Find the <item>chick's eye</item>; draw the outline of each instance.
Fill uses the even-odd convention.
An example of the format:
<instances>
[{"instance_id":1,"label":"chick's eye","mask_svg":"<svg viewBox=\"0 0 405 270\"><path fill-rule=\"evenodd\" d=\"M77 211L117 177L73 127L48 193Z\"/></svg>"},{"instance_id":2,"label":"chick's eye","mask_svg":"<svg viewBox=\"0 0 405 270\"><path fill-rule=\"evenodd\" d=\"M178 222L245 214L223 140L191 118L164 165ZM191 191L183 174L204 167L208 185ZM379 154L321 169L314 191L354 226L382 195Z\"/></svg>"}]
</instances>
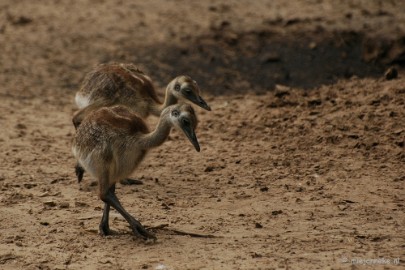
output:
<instances>
[{"instance_id":1,"label":"chick's eye","mask_svg":"<svg viewBox=\"0 0 405 270\"><path fill-rule=\"evenodd\" d=\"M178 91L180 90L180 85L179 84L175 84L175 90Z\"/></svg>"},{"instance_id":2,"label":"chick's eye","mask_svg":"<svg viewBox=\"0 0 405 270\"><path fill-rule=\"evenodd\" d=\"M173 110L171 114L173 115L171 116L178 117L179 115L179 111L175 110Z\"/></svg>"}]
</instances>

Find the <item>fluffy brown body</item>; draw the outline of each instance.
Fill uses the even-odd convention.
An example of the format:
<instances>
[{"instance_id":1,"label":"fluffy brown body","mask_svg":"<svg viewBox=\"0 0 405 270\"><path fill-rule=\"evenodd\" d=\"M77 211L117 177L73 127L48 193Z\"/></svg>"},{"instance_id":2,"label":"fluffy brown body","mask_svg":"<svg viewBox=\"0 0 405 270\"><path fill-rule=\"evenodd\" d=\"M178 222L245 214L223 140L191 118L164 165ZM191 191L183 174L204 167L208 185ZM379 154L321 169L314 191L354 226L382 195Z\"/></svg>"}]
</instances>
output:
<instances>
[{"instance_id":1,"label":"fluffy brown body","mask_svg":"<svg viewBox=\"0 0 405 270\"><path fill-rule=\"evenodd\" d=\"M156 116L160 115L163 109L178 102L178 100L188 100L207 110L211 110L205 101L200 97L200 90L196 82L189 77L183 75L175 78L167 85L165 99L162 104L157 95L156 90L150 78L146 75L133 64L110 63L96 66L92 71L88 73L84 79L80 89L76 94L75 101L80 110L73 116L73 122L76 128L91 111L104 106L125 105L142 118L145 118L151 114Z\"/></svg>"},{"instance_id":2,"label":"fluffy brown body","mask_svg":"<svg viewBox=\"0 0 405 270\"><path fill-rule=\"evenodd\" d=\"M130 175L142 161L149 149L161 145L167 138L172 127L183 131L198 151L200 150L194 131L197 125L197 119L191 105L178 104L167 107L161 114L158 125L154 131L150 132L142 119L125 106L104 107L90 113L79 127L73 140L72 152L82 167L98 180L99 186L99 198L105 202L103 217L100 226L100 233L107 236L110 232L108 224L108 218L110 206L114 207L129 223L135 235L146 239L155 237L144 229L138 221L125 211L115 194L115 186L116 182Z\"/></svg>"}]
</instances>

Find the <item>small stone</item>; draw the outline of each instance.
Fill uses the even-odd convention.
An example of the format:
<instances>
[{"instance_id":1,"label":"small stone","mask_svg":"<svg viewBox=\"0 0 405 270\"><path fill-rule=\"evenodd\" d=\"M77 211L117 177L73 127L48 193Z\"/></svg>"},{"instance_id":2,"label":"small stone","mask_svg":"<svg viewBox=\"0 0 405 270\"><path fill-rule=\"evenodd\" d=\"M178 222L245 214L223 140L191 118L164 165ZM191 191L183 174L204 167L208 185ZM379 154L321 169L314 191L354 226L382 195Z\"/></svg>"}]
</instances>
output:
<instances>
[{"instance_id":1,"label":"small stone","mask_svg":"<svg viewBox=\"0 0 405 270\"><path fill-rule=\"evenodd\" d=\"M212 172L214 169L214 167L212 166L207 166L204 171L205 172Z\"/></svg>"},{"instance_id":2,"label":"small stone","mask_svg":"<svg viewBox=\"0 0 405 270\"><path fill-rule=\"evenodd\" d=\"M75 207L85 207L90 206L86 203L77 201L75 203Z\"/></svg>"},{"instance_id":3,"label":"small stone","mask_svg":"<svg viewBox=\"0 0 405 270\"><path fill-rule=\"evenodd\" d=\"M45 206L54 207L56 206L56 203L53 201L47 201L43 203Z\"/></svg>"},{"instance_id":4,"label":"small stone","mask_svg":"<svg viewBox=\"0 0 405 270\"><path fill-rule=\"evenodd\" d=\"M322 104L322 101L319 99L313 99L308 101L308 105L309 107L313 107L318 106Z\"/></svg>"},{"instance_id":5,"label":"small stone","mask_svg":"<svg viewBox=\"0 0 405 270\"><path fill-rule=\"evenodd\" d=\"M25 183L24 186L25 188L30 189L37 186L37 184L33 183Z\"/></svg>"},{"instance_id":6,"label":"small stone","mask_svg":"<svg viewBox=\"0 0 405 270\"><path fill-rule=\"evenodd\" d=\"M297 192L303 192L304 190L304 188L302 187L298 187L294 190Z\"/></svg>"},{"instance_id":7,"label":"small stone","mask_svg":"<svg viewBox=\"0 0 405 270\"><path fill-rule=\"evenodd\" d=\"M350 206L347 205L338 205L339 210L344 211Z\"/></svg>"},{"instance_id":8,"label":"small stone","mask_svg":"<svg viewBox=\"0 0 405 270\"><path fill-rule=\"evenodd\" d=\"M265 187L261 187L260 190L262 192L266 192L270 189L266 186Z\"/></svg>"},{"instance_id":9,"label":"small stone","mask_svg":"<svg viewBox=\"0 0 405 270\"><path fill-rule=\"evenodd\" d=\"M16 241L15 244L17 246L22 247L23 245L21 241Z\"/></svg>"},{"instance_id":10,"label":"small stone","mask_svg":"<svg viewBox=\"0 0 405 270\"><path fill-rule=\"evenodd\" d=\"M258 253L254 252L252 255L252 258L260 258L264 256Z\"/></svg>"},{"instance_id":11,"label":"small stone","mask_svg":"<svg viewBox=\"0 0 405 270\"><path fill-rule=\"evenodd\" d=\"M69 208L70 206L71 205L67 202L63 202L59 204L59 207L62 208Z\"/></svg>"},{"instance_id":12,"label":"small stone","mask_svg":"<svg viewBox=\"0 0 405 270\"><path fill-rule=\"evenodd\" d=\"M398 77L398 72L396 68L395 67L392 67L388 68L384 75L386 80L390 80L394 79Z\"/></svg>"},{"instance_id":13,"label":"small stone","mask_svg":"<svg viewBox=\"0 0 405 270\"><path fill-rule=\"evenodd\" d=\"M256 222L255 224L255 228L263 228L263 225L259 224L261 223Z\"/></svg>"},{"instance_id":14,"label":"small stone","mask_svg":"<svg viewBox=\"0 0 405 270\"><path fill-rule=\"evenodd\" d=\"M155 268L155 270L165 270L169 268L165 265L163 264L158 264Z\"/></svg>"},{"instance_id":15,"label":"small stone","mask_svg":"<svg viewBox=\"0 0 405 270\"><path fill-rule=\"evenodd\" d=\"M26 25L32 22L33 21L32 18L31 18L24 16L21 16L17 17L11 17L11 23L14 25Z\"/></svg>"},{"instance_id":16,"label":"small stone","mask_svg":"<svg viewBox=\"0 0 405 270\"><path fill-rule=\"evenodd\" d=\"M221 22L220 27L223 28L230 26L232 24L228 21L225 20Z\"/></svg>"},{"instance_id":17,"label":"small stone","mask_svg":"<svg viewBox=\"0 0 405 270\"><path fill-rule=\"evenodd\" d=\"M275 216L280 214L283 213L282 210L274 210L273 212L272 210L272 215Z\"/></svg>"},{"instance_id":18,"label":"small stone","mask_svg":"<svg viewBox=\"0 0 405 270\"><path fill-rule=\"evenodd\" d=\"M208 10L211 11L217 11L218 10L216 6L209 6Z\"/></svg>"},{"instance_id":19,"label":"small stone","mask_svg":"<svg viewBox=\"0 0 405 270\"><path fill-rule=\"evenodd\" d=\"M108 258L103 258L99 260L99 263L104 264L112 264L111 260Z\"/></svg>"},{"instance_id":20,"label":"small stone","mask_svg":"<svg viewBox=\"0 0 405 270\"><path fill-rule=\"evenodd\" d=\"M27 129L26 125L20 123L16 125L15 128L18 129Z\"/></svg>"}]
</instances>

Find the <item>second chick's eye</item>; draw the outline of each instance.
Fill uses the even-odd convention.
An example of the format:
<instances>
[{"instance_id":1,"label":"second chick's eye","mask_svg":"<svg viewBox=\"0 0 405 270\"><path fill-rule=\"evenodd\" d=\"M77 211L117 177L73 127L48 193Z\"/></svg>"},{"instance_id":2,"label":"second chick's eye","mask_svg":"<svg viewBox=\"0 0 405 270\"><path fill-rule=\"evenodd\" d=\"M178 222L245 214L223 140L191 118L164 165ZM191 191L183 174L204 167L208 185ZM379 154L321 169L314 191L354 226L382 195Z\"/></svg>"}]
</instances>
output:
<instances>
[{"instance_id":1,"label":"second chick's eye","mask_svg":"<svg viewBox=\"0 0 405 270\"><path fill-rule=\"evenodd\" d=\"M175 84L175 90L178 91L180 90L180 85L179 84Z\"/></svg>"},{"instance_id":2,"label":"second chick's eye","mask_svg":"<svg viewBox=\"0 0 405 270\"><path fill-rule=\"evenodd\" d=\"M171 116L178 117L179 115L179 111L175 110L173 110L171 114L173 115Z\"/></svg>"}]
</instances>

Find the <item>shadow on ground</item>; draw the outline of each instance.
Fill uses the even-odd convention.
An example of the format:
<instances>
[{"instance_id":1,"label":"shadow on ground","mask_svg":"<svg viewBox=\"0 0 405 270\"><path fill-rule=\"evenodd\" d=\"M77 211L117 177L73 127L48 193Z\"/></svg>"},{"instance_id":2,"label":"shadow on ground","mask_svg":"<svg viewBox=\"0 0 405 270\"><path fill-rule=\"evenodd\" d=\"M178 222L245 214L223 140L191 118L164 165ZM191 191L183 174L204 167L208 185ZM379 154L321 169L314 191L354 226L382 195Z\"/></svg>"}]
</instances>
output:
<instances>
[{"instance_id":1,"label":"shadow on ground","mask_svg":"<svg viewBox=\"0 0 405 270\"><path fill-rule=\"evenodd\" d=\"M281 34L269 31L253 31L245 33L236 33L229 30L226 23L205 35L197 37L183 37L184 46L167 46L160 44L146 48L126 48L133 58L127 60L146 66L151 77L162 82L167 82L176 75L183 74L188 74L198 81L202 87L212 94L219 94L235 92L242 93L250 90L257 92L271 90L278 84L308 89L325 84L331 84L342 78L349 78L353 76L364 77L377 77L382 75L386 67L392 65L404 65L405 61L404 53L405 43L405 38L396 41L374 40L365 37L362 33L350 32L328 32L321 30L314 32ZM138 59L137 55L143 55L142 59Z\"/></svg>"}]
</instances>

